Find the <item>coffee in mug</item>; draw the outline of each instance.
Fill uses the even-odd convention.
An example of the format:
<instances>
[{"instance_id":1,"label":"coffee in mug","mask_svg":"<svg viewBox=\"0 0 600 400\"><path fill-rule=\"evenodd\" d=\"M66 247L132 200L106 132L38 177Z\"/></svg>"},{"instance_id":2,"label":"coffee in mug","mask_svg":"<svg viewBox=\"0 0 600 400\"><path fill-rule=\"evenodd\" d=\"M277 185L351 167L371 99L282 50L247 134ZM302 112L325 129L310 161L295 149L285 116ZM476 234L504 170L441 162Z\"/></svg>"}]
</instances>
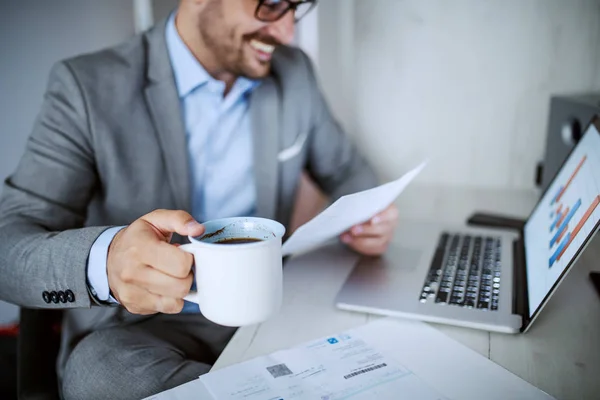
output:
<instances>
[{"instance_id":1,"label":"coffee in mug","mask_svg":"<svg viewBox=\"0 0 600 400\"><path fill-rule=\"evenodd\" d=\"M190 243L179 248L194 255L196 291L190 293L185 299L198 304L201 312L206 318L220 325L237 327L263 322L280 310L282 299L282 257L281 246L285 228L279 223L269 219L250 217L235 217L215 220L203 223L206 233L198 237L189 237Z\"/></svg>"},{"instance_id":2,"label":"coffee in mug","mask_svg":"<svg viewBox=\"0 0 600 400\"><path fill-rule=\"evenodd\" d=\"M214 243L217 244L241 244L259 242L263 240L264 239L248 238L230 238L226 239L222 239Z\"/></svg>"}]
</instances>

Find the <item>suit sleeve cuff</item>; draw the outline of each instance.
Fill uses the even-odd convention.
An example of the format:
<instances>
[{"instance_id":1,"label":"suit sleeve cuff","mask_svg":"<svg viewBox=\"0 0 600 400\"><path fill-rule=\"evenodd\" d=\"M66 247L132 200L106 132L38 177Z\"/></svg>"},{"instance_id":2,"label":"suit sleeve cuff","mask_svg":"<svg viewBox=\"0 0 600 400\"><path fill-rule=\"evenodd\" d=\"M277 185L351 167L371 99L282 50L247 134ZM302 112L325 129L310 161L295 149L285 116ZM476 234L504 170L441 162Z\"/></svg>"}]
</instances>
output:
<instances>
[{"instance_id":1,"label":"suit sleeve cuff","mask_svg":"<svg viewBox=\"0 0 600 400\"><path fill-rule=\"evenodd\" d=\"M87 268L87 276L89 289L94 298L100 302L106 304L118 304L118 301L111 296L108 282L107 269L107 261L108 249L114 237L124 226L107 229L98 237L92 246L90 251Z\"/></svg>"}]
</instances>

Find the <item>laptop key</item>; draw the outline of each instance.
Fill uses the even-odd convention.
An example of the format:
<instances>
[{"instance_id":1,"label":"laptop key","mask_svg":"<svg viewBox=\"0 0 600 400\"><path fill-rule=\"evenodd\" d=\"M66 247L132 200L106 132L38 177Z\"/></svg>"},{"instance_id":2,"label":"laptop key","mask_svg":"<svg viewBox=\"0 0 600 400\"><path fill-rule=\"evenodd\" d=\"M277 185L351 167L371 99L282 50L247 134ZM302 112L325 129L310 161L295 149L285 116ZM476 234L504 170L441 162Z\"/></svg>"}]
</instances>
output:
<instances>
[{"instance_id":1,"label":"laptop key","mask_svg":"<svg viewBox=\"0 0 600 400\"><path fill-rule=\"evenodd\" d=\"M449 292L441 291L440 289L440 293L439 291L435 300L436 303L447 303Z\"/></svg>"},{"instance_id":2,"label":"laptop key","mask_svg":"<svg viewBox=\"0 0 600 400\"><path fill-rule=\"evenodd\" d=\"M427 301L427 298L431 297L431 294L435 294L438 284L438 280L442 274L444 257L446 249L450 236L448 233L441 233L439 241L430 266L430 268L421 293L421 301Z\"/></svg>"},{"instance_id":3,"label":"laptop key","mask_svg":"<svg viewBox=\"0 0 600 400\"><path fill-rule=\"evenodd\" d=\"M500 257L500 240L496 238L443 233L440 238L427 275L420 298L421 302L433 301L438 304L446 304L484 310L497 310L499 302L499 291L501 262Z\"/></svg>"}]
</instances>

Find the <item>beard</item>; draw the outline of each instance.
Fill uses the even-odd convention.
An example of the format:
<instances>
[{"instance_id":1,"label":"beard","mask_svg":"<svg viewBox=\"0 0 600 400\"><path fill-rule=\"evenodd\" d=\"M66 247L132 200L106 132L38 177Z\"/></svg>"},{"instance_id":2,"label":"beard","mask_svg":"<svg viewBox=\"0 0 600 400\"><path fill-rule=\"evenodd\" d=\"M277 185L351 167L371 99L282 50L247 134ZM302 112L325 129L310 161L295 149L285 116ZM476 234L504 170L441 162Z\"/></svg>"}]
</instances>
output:
<instances>
[{"instance_id":1,"label":"beard","mask_svg":"<svg viewBox=\"0 0 600 400\"><path fill-rule=\"evenodd\" d=\"M236 35L235 28L226 25L222 6L220 0L210 0L204 11L198 19L198 30L206 47L212 54L223 72L252 79L264 78L270 73L271 61L258 61L253 55L250 41L257 40L268 44L277 45L281 44L276 39L259 31L240 36Z\"/></svg>"}]
</instances>

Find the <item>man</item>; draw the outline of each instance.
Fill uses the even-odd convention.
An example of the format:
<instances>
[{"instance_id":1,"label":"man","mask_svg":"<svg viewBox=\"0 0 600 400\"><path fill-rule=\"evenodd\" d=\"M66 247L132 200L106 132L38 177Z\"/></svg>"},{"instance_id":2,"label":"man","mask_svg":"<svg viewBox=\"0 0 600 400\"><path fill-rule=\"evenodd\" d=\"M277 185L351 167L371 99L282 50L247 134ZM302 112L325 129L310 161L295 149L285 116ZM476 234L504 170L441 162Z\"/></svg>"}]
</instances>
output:
<instances>
[{"instance_id":1,"label":"man","mask_svg":"<svg viewBox=\"0 0 600 400\"><path fill-rule=\"evenodd\" d=\"M234 331L207 321L193 305L182 300L192 286L192 257L175 246L182 236L202 234L204 228L199 222L226 216L257 215L289 223L297 182L304 169L331 198L375 186L375 175L332 118L319 91L310 63L301 51L286 46L293 38L295 18L314 1L246 0L184 0L169 19L118 47L60 62L52 70L43 107L35 125L25 153L15 173L5 183L0 209L0 298L27 307L66 308L58 367L64 398L141 398L183 383L208 371ZM396 224L397 212L394 206L341 236L341 241L362 254L377 255L384 252Z\"/></svg>"}]
</instances>

